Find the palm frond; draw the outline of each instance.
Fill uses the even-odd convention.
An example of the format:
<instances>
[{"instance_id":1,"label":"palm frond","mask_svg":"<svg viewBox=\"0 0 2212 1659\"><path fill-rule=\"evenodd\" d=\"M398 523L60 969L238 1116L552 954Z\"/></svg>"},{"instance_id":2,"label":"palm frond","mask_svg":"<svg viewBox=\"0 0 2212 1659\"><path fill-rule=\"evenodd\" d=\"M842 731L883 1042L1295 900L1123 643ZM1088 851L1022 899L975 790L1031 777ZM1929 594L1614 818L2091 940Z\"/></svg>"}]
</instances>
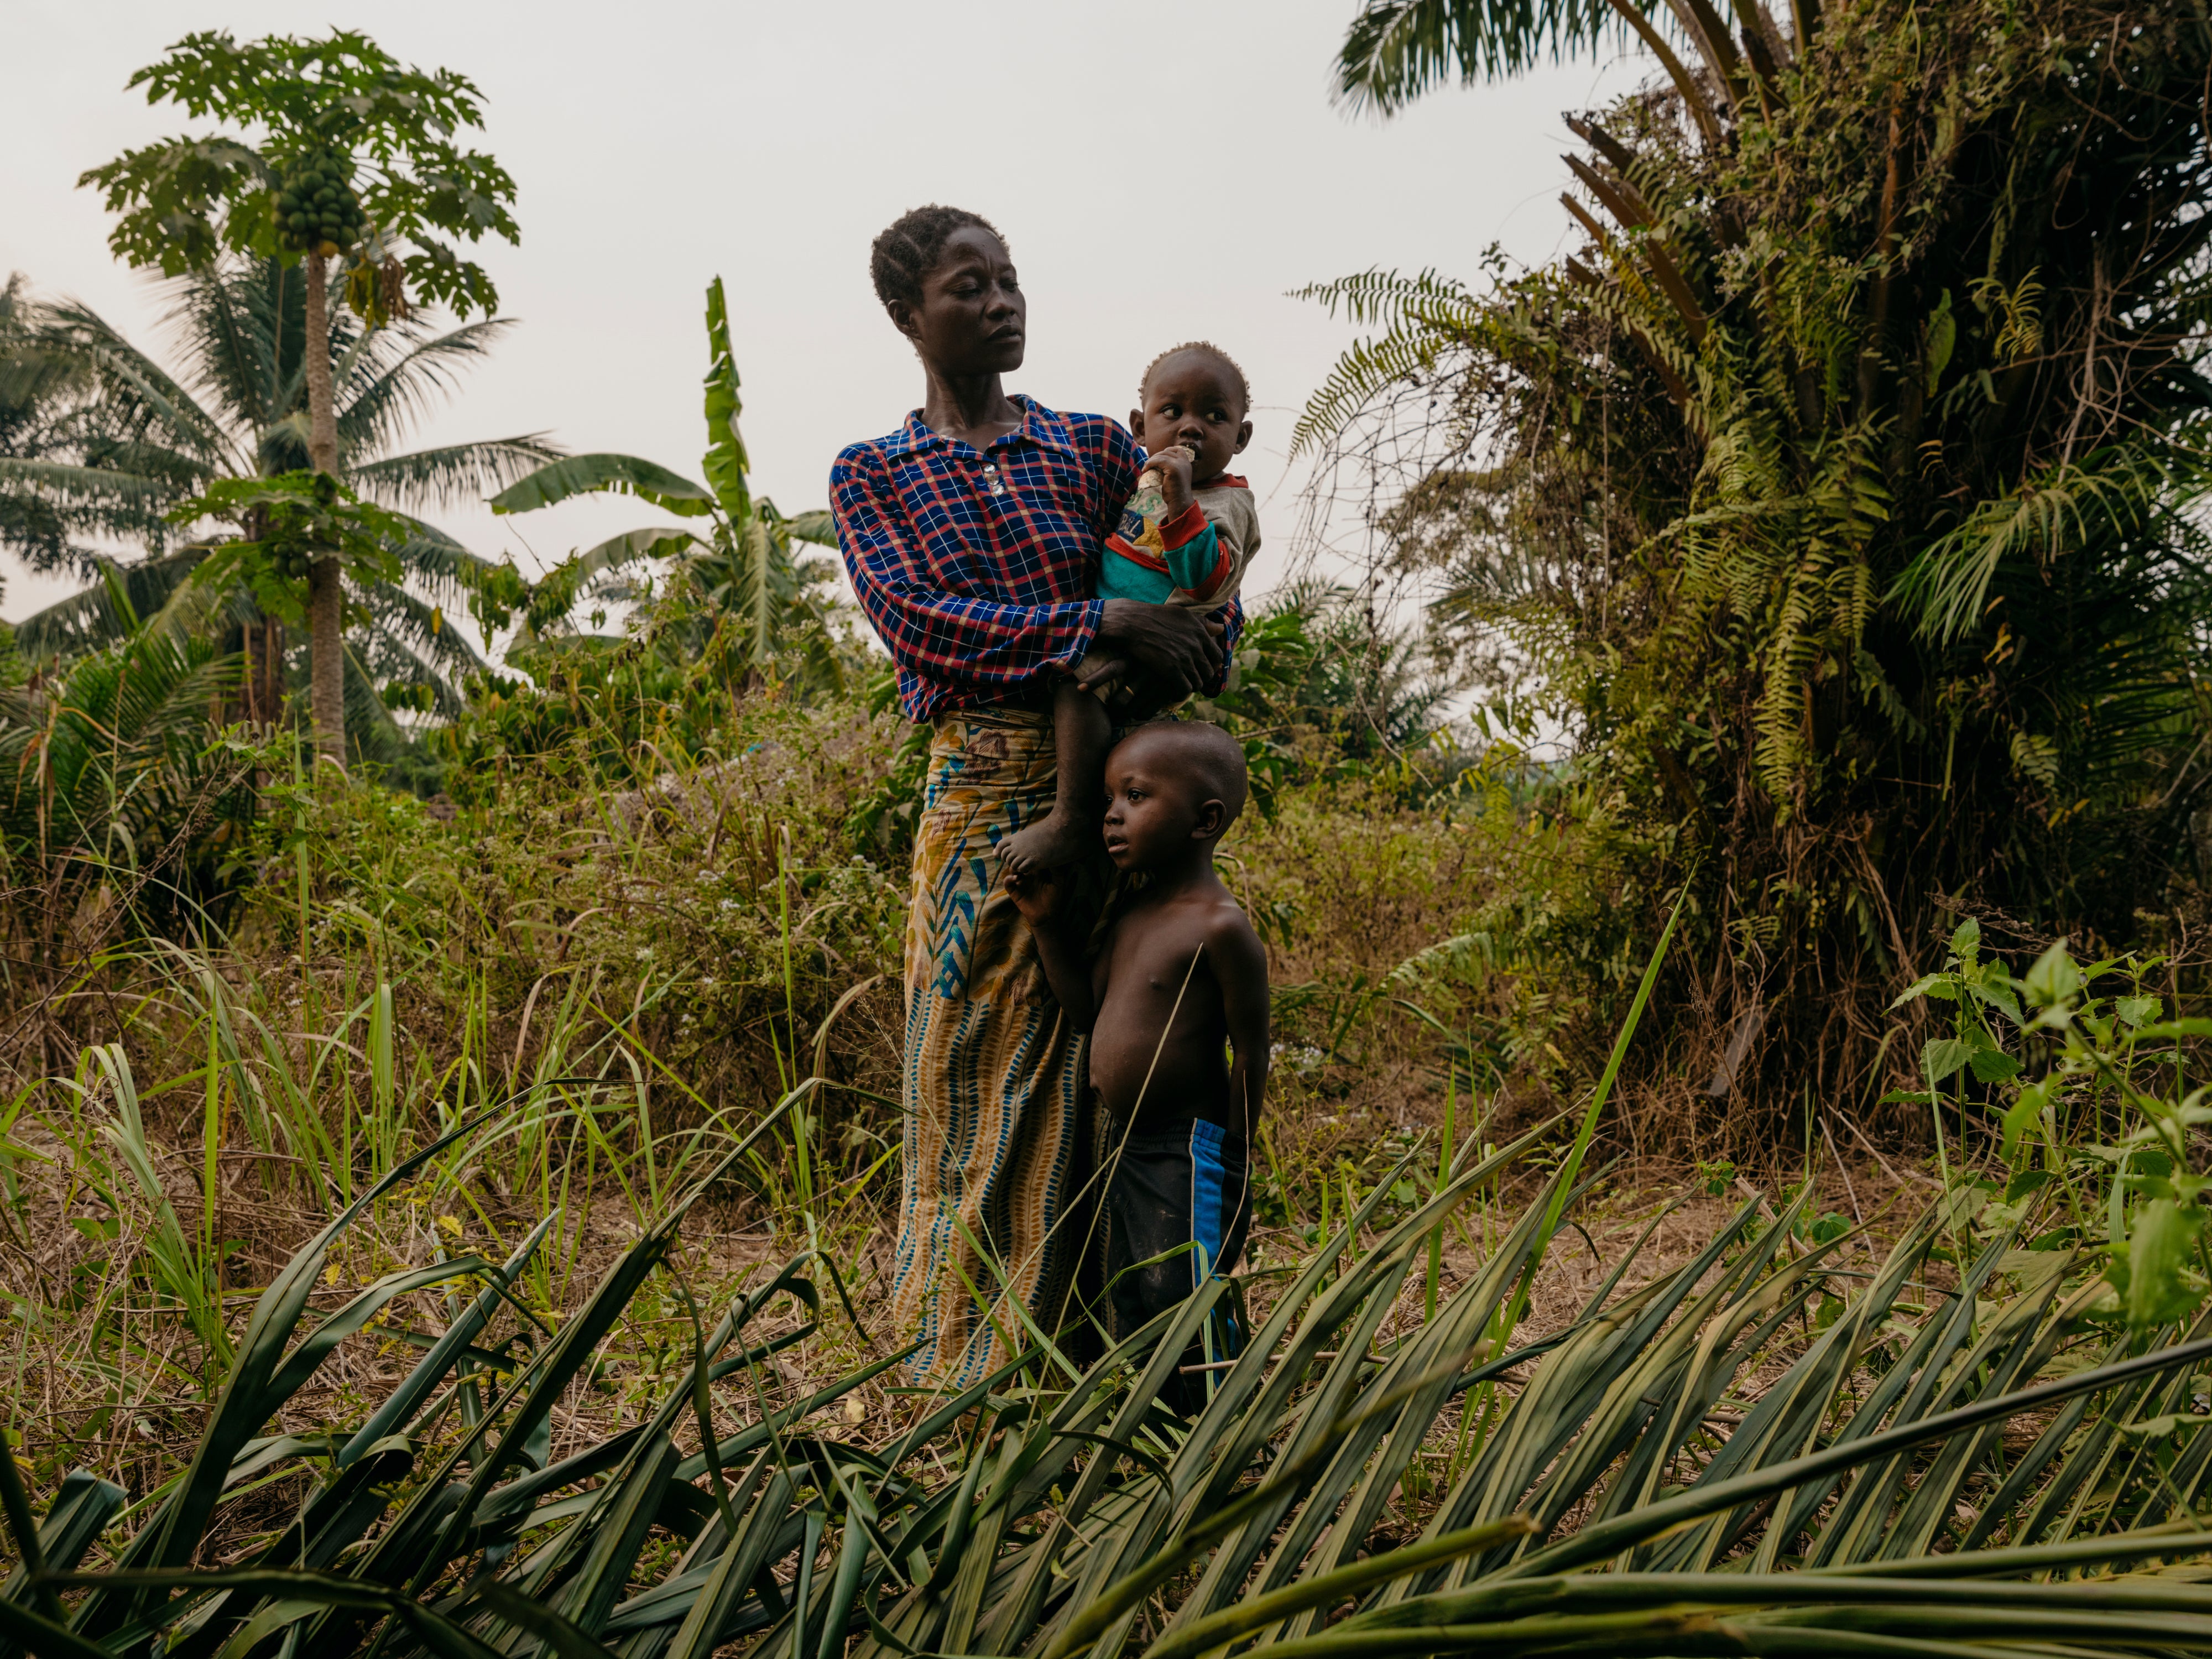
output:
<instances>
[{"instance_id":1,"label":"palm frond","mask_svg":"<svg viewBox=\"0 0 2212 1659\"><path fill-rule=\"evenodd\" d=\"M42 349L65 356L82 366L104 406L100 429L112 436L151 437L166 447L195 457L212 470L237 465L240 458L237 446L221 419L200 404L185 386L81 301L65 301L39 309L38 325Z\"/></svg>"},{"instance_id":2,"label":"palm frond","mask_svg":"<svg viewBox=\"0 0 2212 1659\"><path fill-rule=\"evenodd\" d=\"M486 662L461 634L418 599L399 589L371 590L358 596L369 615L368 623L351 631L347 646L349 705L358 701L373 719L390 720L382 688L428 689L434 714L442 719L454 718L466 707L465 677L483 671Z\"/></svg>"},{"instance_id":3,"label":"palm frond","mask_svg":"<svg viewBox=\"0 0 2212 1659\"><path fill-rule=\"evenodd\" d=\"M65 659L125 641L167 609L209 555L207 548L192 546L155 558L126 563L102 558L95 581L78 592L45 607L15 625L18 647L34 659Z\"/></svg>"},{"instance_id":4,"label":"palm frond","mask_svg":"<svg viewBox=\"0 0 2212 1659\"><path fill-rule=\"evenodd\" d=\"M158 520L159 511L182 494L174 477L111 468L60 462L0 457L0 490L38 494L74 521L97 531L128 531Z\"/></svg>"},{"instance_id":5,"label":"palm frond","mask_svg":"<svg viewBox=\"0 0 2212 1659\"><path fill-rule=\"evenodd\" d=\"M459 372L481 362L512 325L512 319L483 319L435 336L423 336L405 325L372 332L373 349L363 352L349 368L338 388L337 424L342 454L364 461L381 456L410 424L428 416L457 386Z\"/></svg>"},{"instance_id":6,"label":"palm frond","mask_svg":"<svg viewBox=\"0 0 2212 1659\"><path fill-rule=\"evenodd\" d=\"M50 684L0 695L0 842L143 871L175 839L206 827L193 821L215 807L203 790L235 786L203 752L206 711L235 678L235 664L207 642L162 635L143 635L82 657Z\"/></svg>"},{"instance_id":7,"label":"palm frond","mask_svg":"<svg viewBox=\"0 0 2212 1659\"><path fill-rule=\"evenodd\" d=\"M1455 80L1468 84L1534 68L1547 54L1555 62L1598 48L1621 28L1603 0L1367 0L1348 30L1334 66L1333 95L1340 104L1386 116L1396 113L1420 94Z\"/></svg>"},{"instance_id":8,"label":"palm frond","mask_svg":"<svg viewBox=\"0 0 2212 1659\"><path fill-rule=\"evenodd\" d=\"M307 337L305 276L301 269L271 260L231 264L189 273L171 285L167 323L173 337L187 345L196 382L234 428L264 429L300 404L304 397L304 349Z\"/></svg>"},{"instance_id":9,"label":"palm frond","mask_svg":"<svg viewBox=\"0 0 2212 1659\"><path fill-rule=\"evenodd\" d=\"M372 499L411 512L484 499L567 452L541 433L452 445L386 456L349 467L347 476L358 489Z\"/></svg>"},{"instance_id":10,"label":"palm frond","mask_svg":"<svg viewBox=\"0 0 2212 1659\"><path fill-rule=\"evenodd\" d=\"M1456 1207L1543 1145L1551 1124L1445 1173L1407 1214L1384 1219L1384 1197L1417 1169L1404 1159L1284 1285L1235 1358L1206 1370L1195 1412L1179 1418L1160 1399L1229 1290L1220 1278L1079 1370L1047 1339L966 1389L946 1388L873 1445L817 1431L812 1422L902 1359L902 1353L770 1397L757 1368L822 1327L813 1250L735 1298L635 1427L544 1466L521 1451L666 1261L690 1205L817 1085L787 1095L607 1268L596 1289L484 1409L495 1429L397 1479L453 1376L554 1224L548 1217L502 1265L472 1255L394 1274L327 1314L307 1301L343 1231L431 1158L501 1127L503 1106L457 1126L343 1212L264 1291L192 1468L149 1504L112 1571L46 1570L55 1585L90 1591L69 1610L70 1633L105 1650L137 1644L148 1587L161 1623L241 1650L289 1631L303 1653L379 1640L456 1652L538 1644L701 1659L740 1639L761 1659L1012 1651L1047 1659L1190 1659L1233 1650L1350 1659L1465 1653L2112 1654L2212 1645L2212 1587L2134 1566L2203 1559L2212 1539L2197 1521L2212 1455L2120 1449L2173 1437L2212 1339L2169 1327L2150 1350L2057 1363L2096 1285L2069 1292L2072 1253L2028 1264L2002 1232L1957 1263L1957 1291L1910 1300L1964 1219L1954 1200L1920 1218L1867 1274L1838 1267L1859 1237L1806 1240L1808 1189L1774 1213L1753 1194L1692 1259L1628 1285L1658 1216L1558 1330L1517 1347L1513 1328L1577 1182L1575 1159L1547 1176L1471 1277L1416 1322L1399 1318L1413 1266ZM347 1335L407 1290L465 1279L483 1285L383 1408L357 1427L286 1442L259 1437ZM228 1570L196 1570L193 1557L251 1483L289 1462L317 1486L322 1571L297 1571L289 1535ZM1426 1522L1404 1542L1376 1529L1414 1486L1427 1492ZM763 1316L788 1304L796 1327L767 1336ZM684 1547L647 1553L656 1522ZM679 1446L695 1422L717 1440Z\"/></svg>"},{"instance_id":11,"label":"palm frond","mask_svg":"<svg viewBox=\"0 0 2212 1659\"><path fill-rule=\"evenodd\" d=\"M2024 558L2048 563L2100 537L2118 539L2160 514L2160 502L2173 498L2178 483L2165 468L2131 446L2114 449L2051 469L2041 478L2024 483L2013 495L1980 501L1965 522L1927 547L1898 577L1892 591L1925 637L1948 646L1979 623L1992 581L2002 566Z\"/></svg>"}]
</instances>

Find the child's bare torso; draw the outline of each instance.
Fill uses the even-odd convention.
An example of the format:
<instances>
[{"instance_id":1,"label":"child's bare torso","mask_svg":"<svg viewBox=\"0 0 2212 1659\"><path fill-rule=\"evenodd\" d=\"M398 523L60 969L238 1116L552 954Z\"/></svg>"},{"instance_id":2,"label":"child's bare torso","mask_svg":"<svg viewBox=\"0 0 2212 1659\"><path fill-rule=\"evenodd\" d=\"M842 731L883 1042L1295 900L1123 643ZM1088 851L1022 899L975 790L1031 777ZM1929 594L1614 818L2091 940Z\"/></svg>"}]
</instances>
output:
<instances>
[{"instance_id":1,"label":"child's bare torso","mask_svg":"<svg viewBox=\"0 0 2212 1659\"><path fill-rule=\"evenodd\" d=\"M1201 946L1224 927L1248 927L1234 901L1218 881L1211 880L1176 893L1137 895L1117 919L1093 974L1097 1010L1088 1054L1091 1083L1117 1123L1142 1135L1205 1118L1239 1135L1248 1133L1244 1113L1229 1101L1228 1032L1222 988Z\"/></svg>"}]
</instances>

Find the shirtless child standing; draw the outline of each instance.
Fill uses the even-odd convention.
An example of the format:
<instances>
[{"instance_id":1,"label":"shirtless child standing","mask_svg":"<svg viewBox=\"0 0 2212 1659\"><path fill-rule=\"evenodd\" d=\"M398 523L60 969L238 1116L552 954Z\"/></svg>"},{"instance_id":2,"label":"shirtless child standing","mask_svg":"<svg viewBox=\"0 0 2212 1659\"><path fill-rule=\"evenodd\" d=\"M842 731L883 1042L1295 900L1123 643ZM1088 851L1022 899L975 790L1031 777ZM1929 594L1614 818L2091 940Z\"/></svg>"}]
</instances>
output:
<instances>
[{"instance_id":1,"label":"shirtless child standing","mask_svg":"<svg viewBox=\"0 0 2212 1659\"><path fill-rule=\"evenodd\" d=\"M1103 842L1116 868L1133 877L1095 966L1084 962L1084 940L1060 918L1065 886L1045 869L1008 870L1006 886L1034 930L1048 982L1077 1030L1091 1031L1090 1080L1111 1116L1106 1252L1112 1325L1118 1339L1188 1297L1209 1275L1227 1275L1239 1261L1250 1218L1249 1150L1261 1118L1269 1060L1269 1000L1265 948L1212 867L1215 846L1247 801L1243 751L1219 726L1164 720L1138 728L1108 756ZM1181 1249L1168 1260L1128 1272L1133 1264ZM1185 1402L1203 1395L1188 1389L1175 1391Z\"/></svg>"}]
</instances>

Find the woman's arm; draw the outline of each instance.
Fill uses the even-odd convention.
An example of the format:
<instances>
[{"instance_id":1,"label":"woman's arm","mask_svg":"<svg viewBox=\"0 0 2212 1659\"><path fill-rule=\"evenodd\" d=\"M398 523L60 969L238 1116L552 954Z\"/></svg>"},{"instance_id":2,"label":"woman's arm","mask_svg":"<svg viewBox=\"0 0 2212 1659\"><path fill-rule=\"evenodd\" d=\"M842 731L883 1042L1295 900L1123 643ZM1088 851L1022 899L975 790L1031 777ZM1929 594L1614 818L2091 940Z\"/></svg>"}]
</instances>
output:
<instances>
[{"instance_id":1,"label":"woman's arm","mask_svg":"<svg viewBox=\"0 0 2212 1659\"><path fill-rule=\"evenodd\" d=\"M904 514L878 457L864 450L839 456L830 476L831 507L848 574L865 612L899 665L935 681L998 686L1018 684L1051 669L1068 670L1091 651L1124 659L1179 696L1218 684L1225 665L1218 623L1185 611L1125 600L1085 599L1032 606L949 593L926 580L927 562L909 540Z\"/></svg>"},{"instance_id":2,"label":"woman's arm","mask_svg":"<svg viewBox=\"0 0 2212 1659\"><path fill-rule=\"evenodd\" d=\"M1168 703L1220 684L1225 671L1222 621L1189 609L1127 599L1101 601L1103 613L1095 635L1095 649L1103 656L1132 666L1144 677L1148 689L1158 689Z\"/></svg>"},{"instance_id":3,"label":"woman's arm","mask_svg":"<svg viewBox=\"0 0 2212 1659\"><path fill-rule=\"evenodd\" d=\"M896 662L933 680L1000 686L1030 679L1044 669L1073 667L1090 649L1099 629L1103 601L1087 599L1028 606L946 592L920 578L927 564L909 540L904 515L877 458L841 454L830 476L831 507L847 569L860 604Z\"/></svg>"}]
</instances>

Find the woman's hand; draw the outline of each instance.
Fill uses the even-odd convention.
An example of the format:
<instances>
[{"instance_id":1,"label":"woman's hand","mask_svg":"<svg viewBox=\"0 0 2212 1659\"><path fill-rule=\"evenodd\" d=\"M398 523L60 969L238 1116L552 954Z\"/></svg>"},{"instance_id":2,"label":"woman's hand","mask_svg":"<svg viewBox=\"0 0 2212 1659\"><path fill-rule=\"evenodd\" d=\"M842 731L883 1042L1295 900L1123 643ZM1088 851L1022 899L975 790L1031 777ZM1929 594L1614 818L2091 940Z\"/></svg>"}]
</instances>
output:
<instances>
[{"instance_id":1,"label":"woman's hand","mask_svg":"<svg viewBox=\"0 0 2212 1659\"><path fill-rule=\"evenodd\" d=\"M1194 610L1115 599L1103 601L1103 616L1091 649L1108 656L1126 659L1170 702L1199 691L1218 678L1225 663L1222 643L1225 625Z\"/></svg>"}]
</instances>

